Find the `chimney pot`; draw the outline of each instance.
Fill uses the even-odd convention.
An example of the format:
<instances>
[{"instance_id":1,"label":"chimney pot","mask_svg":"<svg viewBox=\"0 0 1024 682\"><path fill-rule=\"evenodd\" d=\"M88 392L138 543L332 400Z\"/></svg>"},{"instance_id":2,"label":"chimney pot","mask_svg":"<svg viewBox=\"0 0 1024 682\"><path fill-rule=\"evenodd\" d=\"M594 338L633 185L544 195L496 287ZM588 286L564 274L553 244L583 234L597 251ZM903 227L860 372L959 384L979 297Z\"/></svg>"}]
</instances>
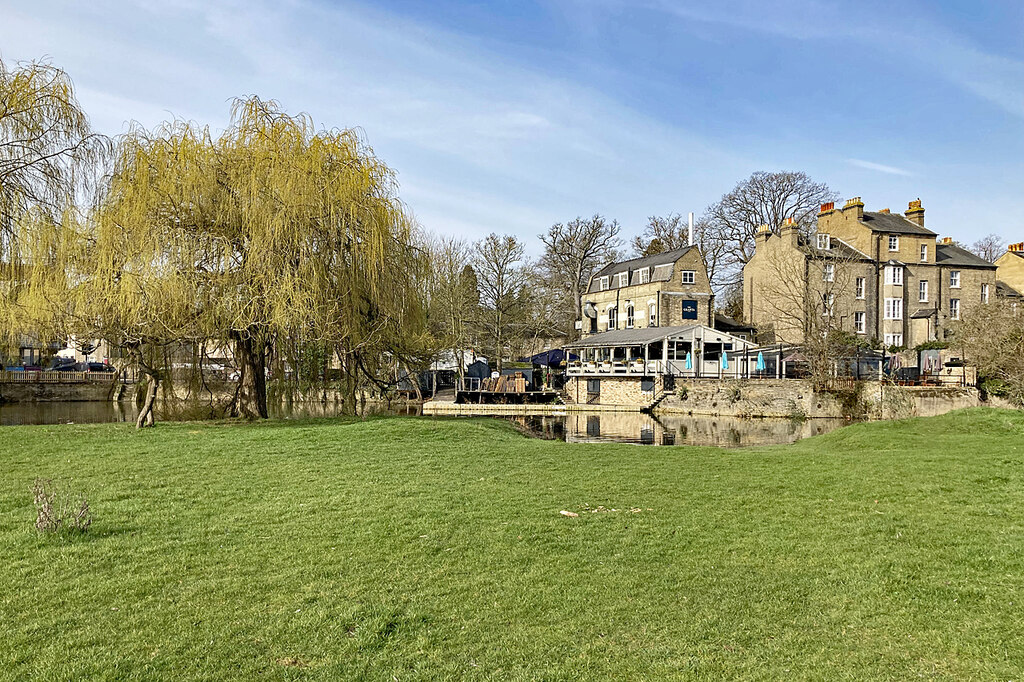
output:
<instances>
[{"instance_id":1,"label":"chimney pot","mask_svg":"<svg viewBox=\"0 0 1024 682\"><path fill-rule=\"evenodd\" d=\"M884 214L888 214L890 213L890 209L888 208L884 208L880 210L879 213Z\"/></svg>"},{"instance_id":2,"label":"chimney pot","mask_svg":"<svg viewBox=\"0 0 1024 682\"><path fill-rule=\"evenodd\" d=\"M1017 242L1019 243L1011 244L1008 248L1009 251L1018 253L1020 252L1024 252L1024 242Z\"/></svg>"},{"instance_id":3,"label":"chimney pot","mask_svg":"<svg viewBox=\"0 0 1024 682\"><path fill-rule=\"evenodd\" d=\"M825 203L822 203L820 207L820 213L825 213L830 212L834 210L834 202L829 202Z\"/></svg>"},{"instance_id":4,"label":"chimney pot","mask_svg":"<svg viewBox=\"0 0 1024 682\"><path fill-rule=\"evenodd\" d=\"M942 237L941 243L944 245L950 245L954 242L953 241L952 237Z\"/></svg>"},{"instance_id":5,"label":"chimney pot","mask_svg":"<svg viewBox=\"0 0 1024 682\"><path fill-rule=\"evenodd\" d=\"M924 210L920 198L909 202L905 215L908 220L920 226L924 227Z\"/></svg>"}]
</instances>

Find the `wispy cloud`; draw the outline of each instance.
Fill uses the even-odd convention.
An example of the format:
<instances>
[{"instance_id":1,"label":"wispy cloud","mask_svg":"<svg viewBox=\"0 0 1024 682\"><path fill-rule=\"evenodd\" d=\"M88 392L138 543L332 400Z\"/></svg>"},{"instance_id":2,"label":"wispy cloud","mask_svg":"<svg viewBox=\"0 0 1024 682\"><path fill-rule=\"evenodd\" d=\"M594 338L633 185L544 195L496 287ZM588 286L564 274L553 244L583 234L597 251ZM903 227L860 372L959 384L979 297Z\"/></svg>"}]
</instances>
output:
<instances>
[{"instance_id":1,"label":"wispy cloud","mask_svg":"<svg viewBox=\"0 0 1024 682\"><path fill-rule=\"evenodd\" d=\"M904 176L911 176L914 174L909 171L901 168L854 158L849 158L846 163L865 169L893 175Z\"/></svg>"}]
</instances>

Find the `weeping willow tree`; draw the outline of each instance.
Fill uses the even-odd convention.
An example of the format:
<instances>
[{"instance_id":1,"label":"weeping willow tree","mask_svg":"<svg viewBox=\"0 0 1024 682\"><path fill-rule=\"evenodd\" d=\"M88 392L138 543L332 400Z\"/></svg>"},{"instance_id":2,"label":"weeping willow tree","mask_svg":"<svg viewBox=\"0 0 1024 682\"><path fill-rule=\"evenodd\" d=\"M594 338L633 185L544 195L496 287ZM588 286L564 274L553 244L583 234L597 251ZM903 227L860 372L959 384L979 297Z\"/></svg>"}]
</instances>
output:
<instances>
[{"instance_id":1,"label":"weeping willow tree","mask_svg":"<svg viewBox=\"0 0 1024 682\"><path fill-rule=\"evenodd\" d=\"M72 243L64 231L78 219L78 203L88 203L87 193L94 188L97 170L110 150L110 140L91 131L88 119L77 100L70 77L58 67L42 62L6 64L0 59L0 336L4 346L15 346L25 333L44 338L58 336L64 328L67 283L62 265L70 256Z\"/></svg>"},{"instance_id":2,"label":"weeping willow tree","mask_svg":"<svg viewBox=\"0 0 1024 682\"><path fill-rule=\"evenodd\" d=\"M90 223L89 273L76 291L79 309L87 310L104 335L136 353L142 370L149 375L150 392L139 421L148 420L161 371L145 361L145 349L165 344L212 339L230 341L240 376L229 412L248 418L267 417L266 358L276 342L325 344L335 351L345 379L346 410L353 411L359 381L374 376L372 365L390 354L414 353L424 324L422 306L415 285L421 258L412 244L410 223L398 199L394 173L377 158L355 130L317 130L309 116L285 114L275 102L252 98L235 102L229 127L215 138L208 129L176 120L152 132L137 130L121 139L105 197Z\"/></svg>"}]
</instances>

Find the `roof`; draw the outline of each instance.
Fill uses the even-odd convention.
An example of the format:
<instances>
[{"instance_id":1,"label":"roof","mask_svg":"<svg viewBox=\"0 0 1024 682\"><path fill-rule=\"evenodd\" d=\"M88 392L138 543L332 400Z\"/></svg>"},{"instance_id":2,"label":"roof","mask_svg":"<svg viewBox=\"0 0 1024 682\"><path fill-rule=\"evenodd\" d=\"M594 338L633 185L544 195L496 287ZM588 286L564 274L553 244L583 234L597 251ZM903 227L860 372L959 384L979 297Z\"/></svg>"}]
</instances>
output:
<instances>
[{"instance_id":1,"label":"roof","mask_svg":"<svg viewBox=\"0 0 1024 682\"><path fill-rule=\"evenodd\" d=\"M999 296L1014 298L1023 296L1020 292L1011 286L1000 280L996 280L996 291Z\"/></svg>"},{"instance_id":2,"label":"roof","mask_svg":"<svg viewBox=\"0 0 1024 682\"><path fill-rule=\"evenodd\" d=\"M909 220L903 216L895 213L865 212L860 220L875 232L898 234L910 234L926 236L935 236L937 234Z\"/></svg>"},{"instance_id":3,"label":"roof","mask_svg":"<svg viewBox=\"0 0 1024 682\"><path fill-rule=\"evenodd\" d=\"M630 271L630 280L629 285L639 284L633 272L660 265L674 264L678 259L695 247L689 246L682 248L630 260L611 263L606 265L594 274L587 293L601 291L597 287L598 279L603 276L609 276L609 290L618 288L615 274L625 271ZM674 273L670 270L666 273L662 273L657 276L652 272L650 282L665 281L670 281Z\"/></svg>"},{"instance_id":4,"label":"roof","mask_svg":"<svg viewBox=\"0 0 1024 682\"><path fill-rule=\"evenodd\" d=\"M994 264L964 249L952 244L937 244L935 261L937 265L949 266L978 267L992 269L997 269Z\"/></svg>"},{"instance_id":5,"label":"roof","mask_svg":"<svg viewBox=\"0 0 1024 682\"><path fill-rule=\"evenodd\" d=\"M714 318L715 328L727 332L753 330L754 326L740 321L720 313L715 313Z\"/></svg>"},{"instance_id":6,"label":"roof","mask_svg":"<svg viewBox=\"0 0 1024 682\"><path fill-rule=\"evenodd\" d=\"M699 329L704 328L705 338L710 334L720 337L729 337L740 343L750 343L743 339L733 337L725 331L713 329L700 324L692 324L683 326L661 327L651 327L640 329L622 329L599 333L565 346L566 349L619 346L629 346L644 345L675 337L686 336Z\"/></svg>"},{"instance_id":7,"label":"roof","mask_svg":"<svg viewBox=\"0 0 1024 682\"><path fill-rule=\"evenodd\" d=\"M817 249L817 240L812 237L801 237L800 243L807 251L816 253L821 258L833 258L847 260L871 260L869 256L851 246L841 239L831 234L829 241L830 245L830 249Z\"/></svg>"},{"instance_id":8,"label":"roof","mask_svg":"<svg viewBox=\"0 0 1024 682\"><path fill-rule=\"evenodd\" d=\"M933 317L938 311L934 308L921 308L914 312L911 316L912 319L924 319Z\"/></svg>"}]
</instances>

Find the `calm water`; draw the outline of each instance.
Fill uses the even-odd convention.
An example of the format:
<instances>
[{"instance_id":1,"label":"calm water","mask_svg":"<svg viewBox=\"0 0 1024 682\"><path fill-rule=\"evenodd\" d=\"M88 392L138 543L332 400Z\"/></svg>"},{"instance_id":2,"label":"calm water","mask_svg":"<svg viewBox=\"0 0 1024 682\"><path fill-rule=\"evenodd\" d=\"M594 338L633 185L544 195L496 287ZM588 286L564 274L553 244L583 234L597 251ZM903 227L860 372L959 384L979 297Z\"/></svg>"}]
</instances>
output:
<instances>
[{"instance_id":1,"label":"calm water","mask_svg":"<svg viewBox=\"0 0 1024 682\"><path fill-rule=\"evenodd\" d=\"M746 419L676 415L653 416L634 412L611 412L589 413L582 412L561 416L541 416L537 415L505 417L540 436L573 442L613 442L649 445L694 445L730 447L791 443L804 438L829 432L850 423L842 420L814 419L798 422L782 419ZM102 402L51 402L47 403L17 403L0 405L0 425L121 422L134 420L138 412L134 404ZM340 415L340 408L334 404L297 403L272 408L272 417L283 419L334 416ZM418 415L418 406L403 406L389 410L371 407L369 414ZM161 417L158 409L157 419L172 418L168 416Z\"/></svg>"}]
</instances>

